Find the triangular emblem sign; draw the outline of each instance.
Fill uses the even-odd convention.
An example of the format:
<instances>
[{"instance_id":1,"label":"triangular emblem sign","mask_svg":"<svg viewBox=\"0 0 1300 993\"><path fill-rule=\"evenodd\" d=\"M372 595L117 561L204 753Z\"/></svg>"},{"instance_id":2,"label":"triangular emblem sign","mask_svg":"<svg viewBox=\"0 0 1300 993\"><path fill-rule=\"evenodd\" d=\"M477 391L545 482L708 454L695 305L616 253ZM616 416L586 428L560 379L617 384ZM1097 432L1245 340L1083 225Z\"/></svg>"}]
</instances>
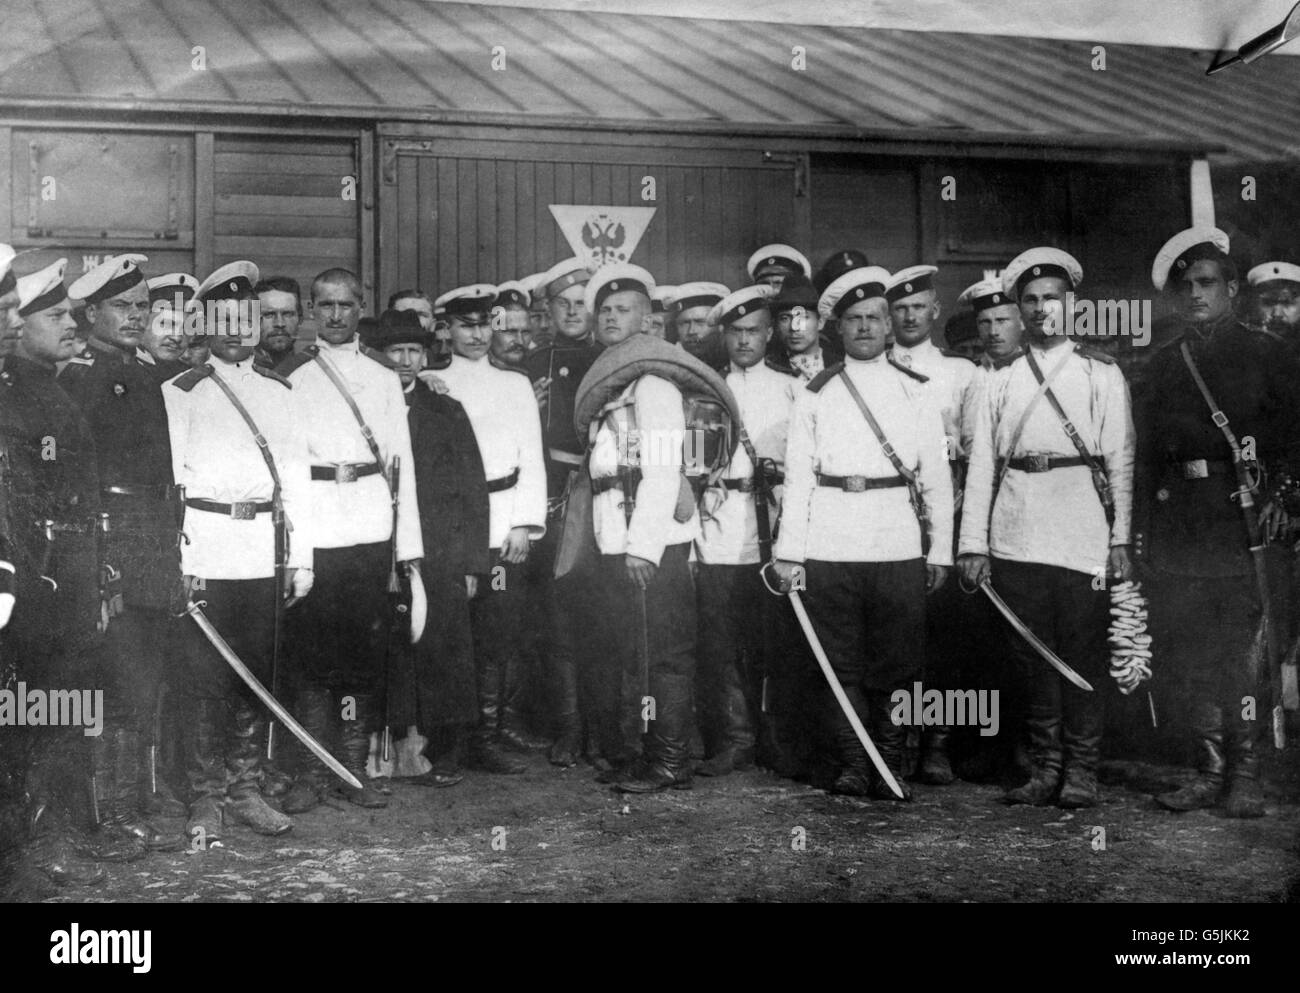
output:
<instances>
[{"instance_id":1,"label":"triangular emblem sign","mask_svg":"<svg viewBox=\"0 0 1300 993\"><path fill-rule=\"evenodd\" d=\"M550 210L575 255L585 260L589 270L594 271L604 265L628 262L640 241L657 208L651 207L582 205L549 205Z\"/></svg>"}]
</instances>

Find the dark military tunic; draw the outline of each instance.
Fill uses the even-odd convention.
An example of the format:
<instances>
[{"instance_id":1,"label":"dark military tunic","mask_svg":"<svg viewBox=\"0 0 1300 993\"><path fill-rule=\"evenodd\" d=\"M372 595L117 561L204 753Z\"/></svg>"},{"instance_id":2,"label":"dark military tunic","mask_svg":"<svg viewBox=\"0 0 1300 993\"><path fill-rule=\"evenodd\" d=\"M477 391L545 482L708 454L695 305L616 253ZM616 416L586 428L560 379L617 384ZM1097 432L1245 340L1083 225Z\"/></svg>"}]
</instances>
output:
<instances>
[{"instance_id":1,"label":"dark military tunic","mask_svg":"<svg viewBox=\"0 0 1300 993\"><path fill-rule=\"evenodd\" d=\"M180 572L177 550L177 514L169 496L173 480L169 437L160 379L133 355L92 340L86 352L66 366L57 380L80 409L90 427L97 451L104 508L110 515L111 528L106 545L106 560L123 573L122 590L126 604L157 609L167 608L179 582ZM113 489L128 489L130 494L114 493Z\"/></svg>"},{"instance_id":2,"label":"dark military tunic","mask_svg":"<svg viewBox=\"0 0 1300 993\"><path fill-rule=\"evenodd\" d=\"M390 676L390 721L399 728L414 724L424 731L446 725L475 723L478 713L469 608L466 596L465 575L489 573L489 500L486 479L474 432L461 404L418 383L406 394L420 519L426 554L421 570L428 602L428 618L423 638L409 658L409 665L397 666Z\"/></svg>"},{"instance_id":3,"label":"dark military tunic","mask_svg":"<svg viewBox=\"0 0 1300 993\"><path fill-rule=\"evenodd\" d=\"M1237 488L1230 449L1220 429L1212 423L1210 412L1181 355L1179 342L1190 342L1193 359L1241 445L1253 438L1256 455L1276 481L1282 471L1300 472L1300 364L1281 342L1231 319L1204 330L1190 329L1169 339L1150 360L1135 412L1139 497L1145 500L1149 518L1146 541L1146 558L1155 568L1172 574L1203 577L1248 576L1253 571L1242 513L1230 496ZM1204 459L1206 476L1188 479L1183 464ZM1266 493L1255 500L1261 505Z\"/></svg>"},{"instance_id":4,"label":"dark military tunic","mask_svg":"<svg viewBox=\"0 0 1300 993\"><path fill-rule=\"evenodd\" d=\"M587 439L578 437L573 422L575 399L578 386L593 362L603 349L589 340L577 342L567 339L558 339L553 345L529 355L523 364L530 381L535 383L545 377L551 380L548 403L541 409L543 438L547 451L548 477L548 492L552 498L562 492L570 471L586 449ZM554 459L553 453L559 451L575 456L571 463Z\"/></svg>"}]
</instances>

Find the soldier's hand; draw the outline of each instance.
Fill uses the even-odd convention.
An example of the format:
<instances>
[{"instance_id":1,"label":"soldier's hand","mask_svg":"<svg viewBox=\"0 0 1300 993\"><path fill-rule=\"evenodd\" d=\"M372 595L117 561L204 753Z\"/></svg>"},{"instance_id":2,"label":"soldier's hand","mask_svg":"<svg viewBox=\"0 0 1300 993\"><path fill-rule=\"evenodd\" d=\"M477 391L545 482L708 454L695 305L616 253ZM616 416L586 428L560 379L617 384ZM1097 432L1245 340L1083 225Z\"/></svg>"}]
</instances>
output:
<instances>
[{"instance_id":1,"label":"soldier's hand","mask_svg":"<svg viewBox=\"0 0 1300 993\"><path fill-rule=\"evenodd\" d=\"M793 588L794 580L802 569L802 564L786 560L776 560L773 565L773 570L778 580L778 589L783 593L788 593Z\"/></svg>"},{"instance_id":2,"label":"soldier's hand","mask_svg":"<svg viewBox=\"0 0 1300 993\"><path fill-rule=\"evenodd\" d=\"M1133 578L1134 566L1127 544L1111 547L1108 562L1109 575L1118 582L1126 582Z\"/></svg>"},{"instance_id":3,"label":"soldier's hand","mask_svg":"<svg viewBox=\"0 0 1300 993\"><path fill-rule=\"evenodd\" d=\"M288 571L287 579L290 590L293 597L300 600L309 594L314 584L314 570L304 568L296 568Z\"/></svg>"},{"instance_id":4,"label":"soldier's hand","mask_svg":"<svg viewBox=\"0 0 1300 993\"><path fill-rule=\"evenodd\" d=\"M1280 502L1269 500L1260 511L1260 525L1266 537L1271 540L1277 540L1289 529L1290 521L1288 514Z\"/></svg>"},{"instance_id":5,"label":"soldier's hand","mask_svg":"<svg viewBox=\"0 0 1300 993\"><path fill-rule=\"evenodd\" d=\"M467 599L472 599L477 595L478 585L478 577L472 574L468 574L464 576Z\"/></svg>"},{"instance_id":6,"label":"soldier's hand","mask_svg":"<svg viewBox=\"0 0 1300 993\"><path fill-rule=\"evenodd\" d=\"M501 560L511 564L519 564L525 561L529 553L530 545L528 527L516 527L511 529L506 538L502 543L500 555Z\"/></svg>"},{"instance_id":7,"label":"soldier's hand","mask_svg":"<svg viewBox=\"0 0 1300 993\"><path fill-rule=\"evenodd\" d=\"M3 630L9 623L16 600L14 594L10 593L4 593L0 595L0 630Z\"/></svg>"},{"instance_id":8,"label":"soldier's hand","mask_svg":"<svg viewBox=\"0 0 1300 993\"><path fill-rule=\"evenodd\" d=\"M978 587L991 576L991 569L989 557L981 554L965 554L958 557L956 568L964 585L973 589Z\"/></svg>"},{"instance_id":9,"label":"soldier's hand","mask_svg":"<svg viewBox=\"0 0 1300 993\"><path fill-rule=\"evenodd\" d=\"M626 555L626 569L629 582L638 589L645 590L653 579L657 569L655 564L645 559L631 555Z\"/></svg>"},{"instance_id":10,"label":"soldier's hand","mask_svg":"<svg viewBox=\"0 0 1300 993\"><path fill-rule=\"evenodd\" d=\"M417 373L417 378L422 382L430 389L439 394L447 395L450 391L444 380L439 377L435 372L427 370Z\"/></svg>"},{"instance_id":11,"label":"soldier's hand","mask_svg":"<svg viewBox=\"0 0 1300 993\"><path fill-rule=\"evenodd\" d=\"M545 408L549 401L549 394L552 381L552 377L543 377L532 384L534 393L539 409Z\"/></svg>"},{"instance_id":12,"label":"soldier's hand","mask_svg":"<svg viewBox=\"0 0 1300 993\"><path fill-rule=\"evenodd\" d=\"M927 593L934 593L941 589L945 583L952 567L932 565L926 564L926 589Z\"/></svg>"}]
</instances>

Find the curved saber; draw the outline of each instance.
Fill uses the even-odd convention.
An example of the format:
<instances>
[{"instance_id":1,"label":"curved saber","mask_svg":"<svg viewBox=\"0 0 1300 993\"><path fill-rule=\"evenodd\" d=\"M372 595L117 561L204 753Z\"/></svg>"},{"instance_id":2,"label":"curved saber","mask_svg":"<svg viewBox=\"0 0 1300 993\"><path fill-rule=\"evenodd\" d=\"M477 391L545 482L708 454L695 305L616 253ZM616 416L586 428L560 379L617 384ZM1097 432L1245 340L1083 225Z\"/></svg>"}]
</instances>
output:
<instances>
[{"instance_id":1,"label":"curved saber","mask_svg":"<svg viewBox=\"0 0 1300 993\"><path fill-rule=\"evenodd\" d=\"M797 591L791 590L788 595L800 625L822 671L837 701L880 776L899 799L904 799L903 792L889 768L877 750L834 672Z\"/></svg>"},{"instance_id":2,"label":"curved saber","mask_svg":"<svg viewBox=\"0 0 1300 993\"><path fill-rule=\"evenodd\" d=\"M280 721L322 762L349 785L359 790L364 788L360 782L301 726L277 700L265 688L233 650L200 609L200 603L190 602L186 606L186 613L191 616L207 638L236 673Z\"/></svg>"},{"instance_id":3,"label":"curved saber","mask_svg":"<svg viewBox=\"0 0 1300 993\"><path fill-rule=\"evenodd\" d=\"M1041 657L1071 683L1082 690L1093 692L1093 687L1058 656L1030 630L1026 624L1016 615L993 588L988 578L979 584L981 589L1008 622Z\"/></svg>"}]
</instances>

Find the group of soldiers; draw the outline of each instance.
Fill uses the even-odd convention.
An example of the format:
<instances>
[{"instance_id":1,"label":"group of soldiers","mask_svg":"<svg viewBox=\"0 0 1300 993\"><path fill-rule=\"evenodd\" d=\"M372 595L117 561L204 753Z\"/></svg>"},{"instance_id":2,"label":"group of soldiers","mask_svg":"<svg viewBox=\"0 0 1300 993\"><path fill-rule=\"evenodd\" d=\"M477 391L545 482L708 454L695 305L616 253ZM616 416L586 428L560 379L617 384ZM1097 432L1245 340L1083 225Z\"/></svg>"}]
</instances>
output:
<instances>
[{"instance_id":1,"label":"group of soldiers","mask_svg":"<svg viewBox=\"0 0 1300 993\"><path fill-rule=\"evenodd\" d=\"M661 287L643 267L567 260L519 281L397 293L373 319L354 273L328 268L307 287L234 261L200 281L183 272L149 277L145 255L116 255L65 285L65 260L18 278L13 250L0 245L0 649L6 685L104 688L104 729L0 727L4 833L21 864L58 884L102 881L101 863L219 842L233 824L277 836L332 792L363 808L386 807L392 781L455 787L465 769L518 775L533 751L566 768L587 760L614 790L644 794L759 765L845 795L908 800L908 730L892 701L912 687L1001 689L1011 703L991 765L1009 776L1008 803L1096 805L1114 585L1144 578L1157 634L1157 660L1189 684L1198 776L1156 801L1178 811L1221 804L1228 816L1261 816L1259 722L1242 716L1264 677L1252 661L1264 612L1252 549L1291 546L1300 442L1300 266L1271 261L1248 271L1249 308L1223 231L1196 227L1169 239L1151 273L1179 316L1154 345L1135 405L1116 359L1063 333L1067 298L1084 284L1080 263L1056 247L1031 248L962 293L943 348L935 266L885 271L855 249L834 254L817 273L794 247L768 244L750 256L744 288L703 281ZM960 729L936 720L921 731L913 782L953 783ZM984 587L1093 690L1080 689L971 593ZM314 343L298 341L305 302L317 326ZM1150 637L1134 636L1128 654L1150 659Z\"/></svg>"}]
</instances>

